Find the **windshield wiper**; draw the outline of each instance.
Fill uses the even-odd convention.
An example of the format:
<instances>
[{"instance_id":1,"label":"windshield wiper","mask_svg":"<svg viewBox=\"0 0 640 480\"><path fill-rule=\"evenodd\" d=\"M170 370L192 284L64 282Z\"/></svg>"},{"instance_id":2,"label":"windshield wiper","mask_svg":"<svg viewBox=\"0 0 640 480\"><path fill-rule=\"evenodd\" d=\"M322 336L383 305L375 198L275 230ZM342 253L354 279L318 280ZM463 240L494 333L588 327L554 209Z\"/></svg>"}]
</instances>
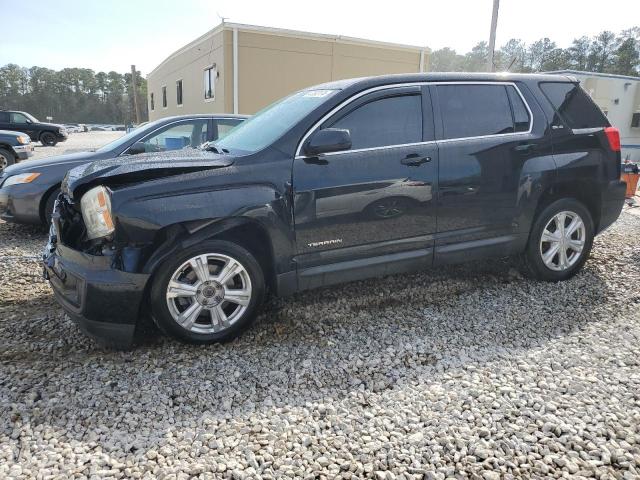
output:
<instances>
[{"instance_id":1,"label":"windshield wiper","mask_svg":"<svg viewBox=\"0 0 640 480\"><path fill-rule=\"evenodd\" d=\"M226 149L217 147L214 142L208 142L201 147L208 151L211 151L218 154L227 154L230 152Z\"/></svg>"}]
</instances>

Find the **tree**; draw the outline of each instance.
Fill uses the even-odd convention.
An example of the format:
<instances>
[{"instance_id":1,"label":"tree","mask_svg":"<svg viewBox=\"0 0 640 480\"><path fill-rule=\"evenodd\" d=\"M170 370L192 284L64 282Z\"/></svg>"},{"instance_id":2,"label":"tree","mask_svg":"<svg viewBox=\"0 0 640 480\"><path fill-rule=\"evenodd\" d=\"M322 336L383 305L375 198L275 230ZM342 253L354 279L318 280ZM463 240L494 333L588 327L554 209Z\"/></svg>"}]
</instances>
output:
<instances>
[{"instance_id":1,"label":"tree","mask_svg":"<svg viewBox=\"0 0 640 480\"><path fill-rule=\"evenodd\" d=\"M464 56L457 54L455 50L447 47L432 52L430 56L429 69L431 71L437 72L456 71L461 71L464 60Z\"/></svg>"},{"instance_id":2,"label":"tree","mask_svg":"<svg viewBox=\"0 0 640 480\"><path fill-rule=\"evenodd\" d=\"M610 72L612 69L614 61L615 41L615 36L613 32L608 31L604 31L597 35L591 44L587 60L587 70L597 72Z\"/></svg>"},{"instance_id":3,"label":"tree","mask_svg":"<svg viewBox=\"0 0 640 480\"><path fill-rule=\"evenodd\" d=\"M569 57L568 56L569 64L569 68L584 71L587 67L587 61L591 45L591 40L585 36L573 40L572 45L567 50Z\"/></svg>"},{"instance_id":4,"label":"tree","mask_svg":"<svg viewBox=\"0 0 640 480\"><path fill-rule=\"evenodd\" d=\"M57 71L35 66L28 69L11 64L0 67L0 108L25 110L39 118L53 117L54 121L64 123L128 123L133 119L132 94L129 83L130 76L114 72L105 73L83 68L67 68ZM146 80L138 73L137 78L137 89L141 99L146 98ZM142 120L147 118L146 102L140 101Z\"/></svg>"},{"instance_id":5,"label":"tree","mask_svg":"<svg viewBox=\"0 0 640 480\"><path fill-rule=\"evenodd\" d=\"M497 53L499 61L495 62L497 70L515 72L525 72L526 47L525 43L519 39L510 39L507 43L502 46Z\"/></svg>"},{"instance_id":6,"label":"tree","mask_svg":"<svg viewBox=\"0 0 640 480\"><path fill-rule=\"evenodd\" d=\"M545 66L553 56L554 52L557 48L556 43L545 37L533 43L529 48L527 54L527 67L532 71L543 71Z\"/></svg>"},{"instance_id":7,"label":"tree","mask_svg":"<svg viewBox=\"0 0 640 480\"><path fill-rule=\"evenodd\" d=\"M463 67L464 71L474 72L481 71L486 71L486 67L488 55L488 43L483 41L475 45L470 52L469 52L464 56Z\"/></svg>"}]
</instances>

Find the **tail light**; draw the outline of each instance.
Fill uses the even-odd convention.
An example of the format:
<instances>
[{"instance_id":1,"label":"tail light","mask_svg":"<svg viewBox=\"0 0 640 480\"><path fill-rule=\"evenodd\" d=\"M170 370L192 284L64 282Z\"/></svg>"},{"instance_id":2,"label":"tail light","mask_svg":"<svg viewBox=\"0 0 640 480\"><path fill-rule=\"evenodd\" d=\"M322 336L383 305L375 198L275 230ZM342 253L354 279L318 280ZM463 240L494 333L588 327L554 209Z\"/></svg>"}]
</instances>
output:
<instances>
[{"instance_id":1,"label":"tail light","mask_svg":"<svg viewBox=\"0 0 640 480\"><path fill-rule=\"evenodd\" d=\"M619 130L614 127L605 127L604 131L610 146L611 150L615 152L620 152L621 148Z\"/></svg>"}]
</instances>

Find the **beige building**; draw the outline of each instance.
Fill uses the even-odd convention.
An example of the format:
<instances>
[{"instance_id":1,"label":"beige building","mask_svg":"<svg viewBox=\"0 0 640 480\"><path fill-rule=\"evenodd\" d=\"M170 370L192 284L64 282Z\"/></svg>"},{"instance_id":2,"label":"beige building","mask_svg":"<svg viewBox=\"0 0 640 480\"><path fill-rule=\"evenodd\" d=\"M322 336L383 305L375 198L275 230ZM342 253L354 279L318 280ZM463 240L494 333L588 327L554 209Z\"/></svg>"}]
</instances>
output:
<instances>
[{"instance_id":1,"label":"beige building","mask_svg":"<svg viewBox=\"0 0 640 480\"><path fill-rule=\"evenodd\" d=\"M223 23L172 54L148 75L148 103L150 120L172 115L188 113L233 113L252 114L281 97L308 86L334 80L372 75L427 71L428 48L387 43L332 35L320 34L228 23Z\"/></svg>"},{"instance_id":2,"label":"beige building","mask_svg":"<svg viewBox=\"0 0 640 480\"><path fill-rule=\"evenodd\" d=\"M570 70L561 70L548 73L574 76L578 79L585 90L607 116L612 125L620 130L622 160L628 159L634 162L640 162L640 77L636 77L601 73L586 72Z\"/></svg>"}]
</instances>

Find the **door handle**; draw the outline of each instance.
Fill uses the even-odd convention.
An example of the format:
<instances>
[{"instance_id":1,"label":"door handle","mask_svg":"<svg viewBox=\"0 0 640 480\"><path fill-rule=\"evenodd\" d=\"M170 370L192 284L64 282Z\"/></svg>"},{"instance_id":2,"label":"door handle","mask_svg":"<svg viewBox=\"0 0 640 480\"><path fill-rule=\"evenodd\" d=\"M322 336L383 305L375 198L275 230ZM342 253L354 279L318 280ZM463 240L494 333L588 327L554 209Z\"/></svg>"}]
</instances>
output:
<instances>
[{"instance_id":1,"label":"door handle","mask_svg":"<svg viewBox=\"0 0 640 480\"><path fill-rule=\"evenodd\" d=\"M518 145L515 147L515 151L522 153L528 153L534 150L535 148L535 144L531 143L526 143Z\"/></svg>"},{"instance_id":2,"label":"door handle","mask_svg":"<svg viewBox=\"0 0 640 480\"><path fill-rule=\"evenodd\" d=\"M431 157L426 156L422 157L417 154L410 154L400 161L403 165L412 166L419 166L424 163L427 163L431 161Z\"/></svg>"}]
</instances>

